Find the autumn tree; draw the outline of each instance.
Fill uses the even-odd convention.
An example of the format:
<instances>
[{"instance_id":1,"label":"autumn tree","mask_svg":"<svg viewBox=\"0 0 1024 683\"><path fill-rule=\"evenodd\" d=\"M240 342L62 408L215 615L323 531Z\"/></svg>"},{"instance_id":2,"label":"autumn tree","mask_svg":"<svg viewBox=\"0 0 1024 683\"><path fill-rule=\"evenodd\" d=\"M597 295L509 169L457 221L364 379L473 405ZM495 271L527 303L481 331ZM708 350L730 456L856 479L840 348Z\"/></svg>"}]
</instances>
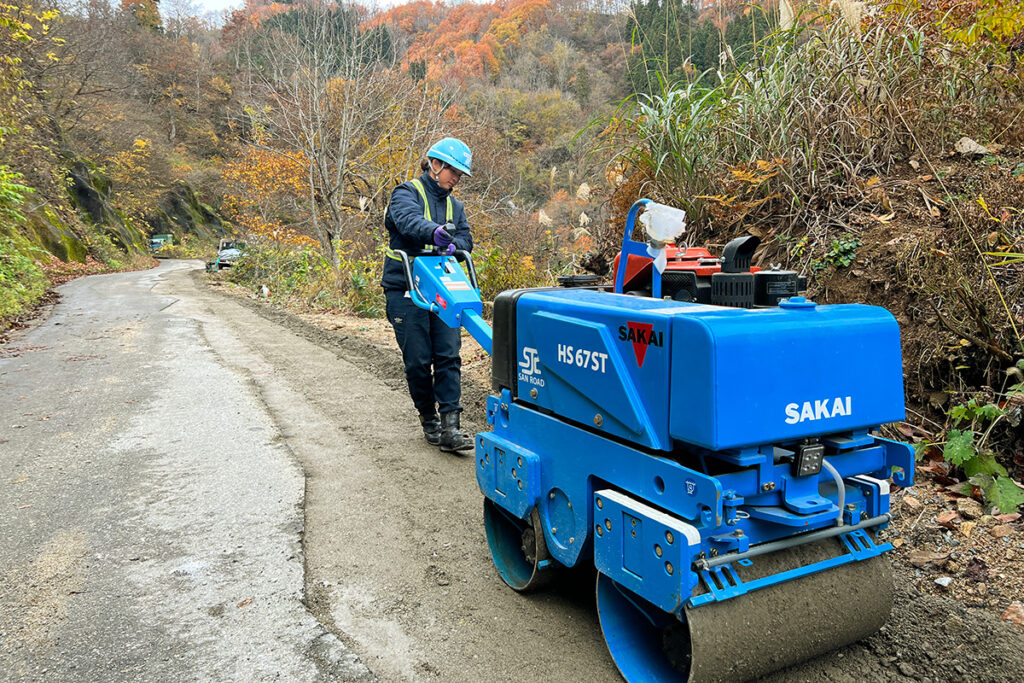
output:
<instances>
[{"instance_id":1,"label":"autumn tree","mask_svg":"<svg viewBox=\"0 0 1024 683\"><path fill-rule=\"evenodd\" d=\"M351 216L365 210L368 202L390 188L386 180L399 173L404 176L410 163L408 156L412 140L435 128L440 110L438 102L409 87L409 80L394 71L395 59L385 27L363 28L357 7L314 0L261 22L239 46L253 85L246 110L251 144L272 153L285 156L301 166L305 176L308 229L337 267L336 240L353 237L346 232ZM406 105L413 107L413 120L408 119ZM415 115L418 106L425 115ZM382 164L387 173L378 172Z\"/></svg>"}]
</instances>

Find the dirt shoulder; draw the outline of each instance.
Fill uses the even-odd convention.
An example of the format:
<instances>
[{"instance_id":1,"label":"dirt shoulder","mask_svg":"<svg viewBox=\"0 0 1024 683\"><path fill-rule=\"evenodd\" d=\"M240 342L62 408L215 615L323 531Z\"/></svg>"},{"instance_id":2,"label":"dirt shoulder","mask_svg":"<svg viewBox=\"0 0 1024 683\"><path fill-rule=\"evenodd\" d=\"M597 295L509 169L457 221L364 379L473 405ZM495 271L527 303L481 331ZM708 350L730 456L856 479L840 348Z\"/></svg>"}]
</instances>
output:
<instances>
[{"instance_id":1,"label":"dirt shoulder","mask_svg":"<svg viewBox=\"0 0 1024 683\"><path fill-rule=\"evenodd\" d=\"M773 681L806 680L910 680L933 681L958 680L1013 681L1024 677L1024 630L1016 620L1024 585L1024 535L1019 516L986 517L975 503L934 480L929 472L921 472L913 489L893 491L892 504L894 522L882 537L896 546L892 556L896 572L896 598L890 622L879 633L855 645L769 677ZM215 276L196 275L202 282L273 321L373 373L385 384L404 392L404 377L399 353L388 322L330 313L313 313L289 310ZM468 336L463 348L465 422L470 429L482 429L485 399L490 391L490 360Z\"/></svg>"}]
</instances>

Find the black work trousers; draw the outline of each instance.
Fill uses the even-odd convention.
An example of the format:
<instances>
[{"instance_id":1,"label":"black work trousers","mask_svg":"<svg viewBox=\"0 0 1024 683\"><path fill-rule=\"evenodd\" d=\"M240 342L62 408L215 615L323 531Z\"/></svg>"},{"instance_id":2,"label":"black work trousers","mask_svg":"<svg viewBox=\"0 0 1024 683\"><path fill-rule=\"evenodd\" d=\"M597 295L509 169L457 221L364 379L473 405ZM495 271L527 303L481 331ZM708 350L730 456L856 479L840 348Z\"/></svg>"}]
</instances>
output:
<instances>
[{"instance_id":1,"label":"black work trousers","mask_svg":"<svg viewBox=\"0 0 1024 683\"><path fill-rule=\"evenodd\" d=\"M415 306L402 290L385 290L387 318L394 328L397 342L402 352L408 386L414 404L420 415L429 416L435 414L435 409L442 414L461 410L460 402L461 396L461 330L448 327L435 315Z\"/></svg>"}]
</instances>

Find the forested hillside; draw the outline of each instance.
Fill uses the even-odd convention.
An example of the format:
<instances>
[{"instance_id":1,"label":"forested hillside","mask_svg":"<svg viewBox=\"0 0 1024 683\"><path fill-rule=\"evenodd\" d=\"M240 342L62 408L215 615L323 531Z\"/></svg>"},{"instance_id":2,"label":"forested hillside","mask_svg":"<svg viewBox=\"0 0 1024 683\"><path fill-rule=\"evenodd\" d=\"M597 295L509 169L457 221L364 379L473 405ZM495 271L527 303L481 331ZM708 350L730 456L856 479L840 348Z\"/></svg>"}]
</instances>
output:
<instances>
[{"instance_id":1,"label":"forested hillside","mask_svg":"<svg viewBox=\"0 0 1024 683\"><path fill-rule=\"evenodd\" d=\"M383 215L393 186L413 176L426 146L442 136L458 136L473 147L473 176L457 188L470 213L485 299L506 288L551 283L556 275L587 270L607 275L628 205L645 196L688 210L688 243L717 247L745 232L763 239L757 262L787 266L810 276L810 294L821 302L860 301L890 307L903 327L911 436L944 474L961 474L1004 510L1024 499L1012 480L1024 465L1021 412L1024 401L1024 104L1024 15L1015 1L812 2L511 0L454 4L418 0L381 11L347 3L253 1L221 18L201 18L188 2L42 0L0 6L0 313L5 326L38 301L49 285L76 273L146 266L149 235L173 233L173 256L208 256L222 235L243 235L250 249L229 276L282 302L380 316Z\"/></svg>"}]
</instances>

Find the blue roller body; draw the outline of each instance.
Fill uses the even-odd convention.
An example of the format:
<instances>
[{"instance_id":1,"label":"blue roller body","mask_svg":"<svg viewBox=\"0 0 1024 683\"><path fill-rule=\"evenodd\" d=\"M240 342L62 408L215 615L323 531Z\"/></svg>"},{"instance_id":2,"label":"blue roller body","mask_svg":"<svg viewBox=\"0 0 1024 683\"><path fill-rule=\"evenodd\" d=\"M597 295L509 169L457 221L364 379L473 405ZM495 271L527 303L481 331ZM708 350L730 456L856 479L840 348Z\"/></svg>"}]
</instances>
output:
<instances>
[{"instance_id":1,"label":"blue roller body","mask_svg":"<svg viewBox=\"0 0 1024 683\"><path fill-rule=\"evenodd\" d=\"M521 362L518 391L519 399L589 426L600 415L600 431L652 449L670 451L678 441L713 450L749 447L832 432L864 429L905 417L898 325L885 309L860 305L822 306L809 305L753 310L716 307L582 290L527 292L517 303L517 333Z\"/></svg>"},{"instance_id":2,"label":"blue roller body","mask_svg":"<svg viewBox=\"0 0 1024 683\"><path fill-rule=\"evenodd\" d=\"M543 289L517 292L502 354L515 354L507 380L487 402L487 420L494 430L477 434L475 468L480 491L514 523L493 556L504 574L524 575L525 568L502 559L520 545L516 530L529 528L531 511L537 509L547 551L555 566L591 562L612 582L599 587L611 605L633 603L642 618L647 609L661 610L645 621L658 626L665 618L685 620L686 611L882 554L891 546L875 543L870 533L889 524L889 481L908 487L913 478L914 451L906 444L880 437L878 427L905 417L899 328L891 313L869 305L818 306L797 296L769 308L741 309L632 296L594 289ZM477 293L451 259L416 259L417 297L450 325L464 325L491 350L491 330L480 320ZM761 554L835 536L844 550L837 557L744 582L738 569L758 562ZM813 456L826 465L803 470L804 458ZM627 238L627 253L640 250Z\"/></svg>"}]
</instances>

